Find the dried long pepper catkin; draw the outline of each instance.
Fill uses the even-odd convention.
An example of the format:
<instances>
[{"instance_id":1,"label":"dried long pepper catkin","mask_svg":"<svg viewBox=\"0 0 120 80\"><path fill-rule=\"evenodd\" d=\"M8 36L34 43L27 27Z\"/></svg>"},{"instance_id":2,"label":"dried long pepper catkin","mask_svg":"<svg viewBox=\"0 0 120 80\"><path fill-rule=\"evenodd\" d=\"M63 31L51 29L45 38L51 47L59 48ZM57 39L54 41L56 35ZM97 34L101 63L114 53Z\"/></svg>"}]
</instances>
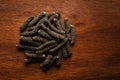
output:
<instances>
[{"instance_id":1,"label":"dried long pepper catkin","mask_svg":"<svg viewBox=\"0 0 120 80\"><path fill-rule=\"evenodd\" d=\"M66 32L64 31L65 29L61 22L59 22L61 21L56 18L53 19L55 20L53 20L55 25L57 29L63 31L64 34Z\"/></svg>"},{"instance_id":2,"label":"dried long pepper catkin","mask_svg":"<svg viewBox=\"0 0 120 80\"><path fill-rule=\"evenodd\" d=\"M16 44L16 48L19 50L30 50L35 51L36 49L36 47L27 45L18 44L17 46Z\"/></svg>"},{"instance_id":3,"label":"dried long pepper catkin","mask_svg":"<svg viewBox=\"0 0 120 80\"><path fill-rule=\"evenodd\" d=\"M73 24L72 26L66 17L64 20L64 24L62 23L60 19L61 19L61 13L59 12L48 13L48 15L46 12L42 12L36 17L34 17L32 16L27 19L20 28L20 35L19 44L15 47L19 50L23 50L25 53L26 59L24 60L26 64L35 63L37 62L40 63L40 66L43 71L47 71L48 70L53 66L60 67L61 65L62 58L68 58L72 55L71 46L72 45L75 43L75 30L73 26Z\"/></svg>"},{"instance_id":4,"label":"dried long pepper catkin","mask_svg":"<svg viewBox=\"0 0 120 80\"><path fill-rule=\"evenodd\" d=\"M23 32L28 26L28 24L35 18L32 16L30 16L24 23L20 28L20 32Z\"/></svg>"},{"instance_id":5,"label":"dried long pepper catkin","mask_svg":"<svg viewBox=\"0 0 120 80\"><path fill-rule=\"evenodd\" d=\"M41 69L43 69L43 71L47 71L50 67L51 61L53 58L53 56L52 55L48 55L45 60L44 60L42 64L40 64Z\"/></svg>"},{"instance_id":6,"label":"dried long pepper catkin","mask_svg":"<svg viewBox=\"0 0 120 80\"><path fill-rule=\"evenodd\" d=\"M31 58L38 58L45 59L45 55L44 54L40 55L35 54L33 53L25 52L26 57Z\"/></svg>"},{"instance_id":7,"label":"dried long pepper catkin","mask_svg":"<svg viewBox=\"0 0 120 80\"><path fill-rule=\"evenodd\" d=\"M37 31L33 29L32 31L24 32L20 33L20 36L35 36L37 33Z\"/></svg>"},{"instance_id":8,"label":"dried long pepper catkin","mask_svg":"<svg viewBox=\"0 0 120 80\"><path fill-rule=\"evenodd\" d=\"M56 41L52 40L47 42L46 42L41 45L35 49L40 50L46 47L56 44Z\"/></svg>"},{"instance_id":9,"label":"dried long pepper catkin","mask_svg":"<svg viewBox=\"0 0 120 80\"><path fill-rule=\"evenodd\" d=\"M26 44L34 46L40 46L42 44L39 42L32 41L34 40L30 37L26 37L22 36L20 38L20 43L22 44Z\"/></svg>"},{"instance_id":10,"label":"dried long pepper catkin","mask_svg":"<svg viewBox=\"0 0 120 80\"><path fill-rule=\"evenodd\" d=\"M62 54L62 50L58 50L56 56L55 57L57 58L55 64L56 67L60 67L61 66Z\"/></svg>"},{"instance_id":11,"label":"dried long pepper catkin","mask_svg":"<svg viewBox=\"0 0 120 80\"><path fill-rule=\"evenodd\" d=\"M63 39L66 38L62 35L53 31L52 31L43 24L41 24L41 28L45 30L48 34L55 38L59 39Z\"/></svg>"},{"instance_id":12,"label":"dried long pepper catkin","mask_svg":"<svg viewBox=\"0 0 120 80\"><path fill-rule=\"evenodd\" d=\"M36 25L39 21L41 19L46 15L46 12L41 12L41 13L28 24L28 26L32 26Z\"/></svg>"},{"instance_id":13,"label":"dried long pepper catkin","mask_svg":"<svg viewBox=\"0 0 120 80\"><path fill-rule=\"evenodd\" d=\"M66 38L54 48L49 51L52 53L56 51L60 48L65 45L68 39Z\"/></svg>"},{"instance_id":14,"label":"dried long pepper catkin","mask_svg":"<svg viewBox=\"0 0 120 80\"><path fill-rule=\"evenodd\" d=\"M34 26L33 27L29 27L28 26L27 31L31 31L34 30Z\"/></svg>"},{"instance_id":15,"label":"dried long pepper catkin","mask_svg":"<svg viewBox=\"0 0 120 80\"><path fill-rule=\"evenodd\" d=\"M54 15L49 18L50 23L52 21L53 21L54 18L59 18L59 15L55 13Z\"/></svg>"},{"instance_id":16,"label":"dried long pepper catkin","mask_svg":"<svg viewBox=\"0 0 120 80\"><path fill-rule=\"evenodd\" d=\"M43 37L38 36L34 36L33 39L35 41L42 43L48 42L49 40Z\"/></svg>"},{"instance_id":17,"label":"dried long pepper catkin","mask_svg":"<svg viewBox=\"0 0 120 80\"><path fill-rule=\"evenodd\" d=\"M71 44L73 45L75 42L75 30L73 25L71 25L71 29L70 33L71 37Z\"/></svg>"},{"instance_id":18,"label":"dried long pepper catkin","mask_svg":"<svg viewBox=\"0 0 120 80\"><path fill-rule=\"evenodd\" d=\"M48 33L41 29L39 30L38 31L38 35L44 38L51 40L54 38L52 37L48 34Z\"/></svg>"},{"instance_id":19,"label":"dried long pepper catkin","mask_svg":"<svg viewBox=\"0 0 120 80\"><path fill-rule=\"evenodd\" d=\"M36 51L36 54L44 54L42 53L48 54L50 49L54 48L54 46L55 48L57 44L54 44L54 45L46 47L41 50ZM48 53L45 53L46 52Z\"/></svg>"},{"instance_id":20,"label":"dried long pepper catkin","mask_svg":"<svg viewBox=\"0 0 120 80\"><path fill-rule=\"evenodd\" d=\"M63 34L66 32L58 29L50 23L51 22L47 20L46 23L50 29L58 33Z\"/></svg>"}]
</instances>

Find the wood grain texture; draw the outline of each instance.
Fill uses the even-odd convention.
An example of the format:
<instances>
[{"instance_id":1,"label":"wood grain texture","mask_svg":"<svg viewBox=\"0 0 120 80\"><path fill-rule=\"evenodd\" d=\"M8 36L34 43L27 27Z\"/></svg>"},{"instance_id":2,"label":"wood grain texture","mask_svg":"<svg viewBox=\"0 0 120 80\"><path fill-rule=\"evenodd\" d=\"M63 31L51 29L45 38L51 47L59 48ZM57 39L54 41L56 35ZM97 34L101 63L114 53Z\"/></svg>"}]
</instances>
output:
<instances>
[{"instance_id":1,"label":"wood grain texture","mask_svg":"<svg viewBox=\"0 0 120 80\"><path fill-rule=\"evenodd\" d=\"M0 0L0 80L120 80L120 0ZM76 35L76 42L73 48L72 49L73 54L71 58L67 60L63 60L62 62L62 66L59 70L54 67L51 69L46 73L41 70L39 66L39 64L32 64L29 66L25 66L24 63L24 57L25 59L23 52L21 52L17 51L15 46L18 42L19 36L19 28L26 19L31 15L35 15L40 14L38 13L42 11L51 12L57 11L61 11L62 15L62 19L66 17L70 20L71 24L75 25Z\"/></svg>"}]
</instances>

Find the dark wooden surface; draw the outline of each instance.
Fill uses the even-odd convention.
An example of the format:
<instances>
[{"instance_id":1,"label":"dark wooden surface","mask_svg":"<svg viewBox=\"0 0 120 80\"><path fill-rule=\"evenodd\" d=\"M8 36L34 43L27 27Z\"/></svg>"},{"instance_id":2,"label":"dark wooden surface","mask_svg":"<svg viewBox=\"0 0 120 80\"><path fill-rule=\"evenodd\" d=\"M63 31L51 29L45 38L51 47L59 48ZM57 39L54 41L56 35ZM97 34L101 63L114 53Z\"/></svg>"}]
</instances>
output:
<instances>
[{"instance_id":1,"label":"dark wooden surface","mask_svg":"<svg viewBox=\"0 0 120 80\"><path fill-rule=\"evenodd\" d=\"M0 0L0 80L120 80L120 0ZM66 17L70 20L71 24L75 25L76 33L76 43L72 49L73 54L71 58L67 60L63 60L62 62L62 66L60 69L52 68L46 73L41 70L39 66L39 64L33 64L29 66L25 66L24 63L24 57L25 59L23 52L21 52L17 51L15 46L18 42L19 36L19 28L26 19L31 15L37 15L37 14L42 11L51 12L57 11L61 11L62 15L62 19Z\"/></svg>"}]
</instances>

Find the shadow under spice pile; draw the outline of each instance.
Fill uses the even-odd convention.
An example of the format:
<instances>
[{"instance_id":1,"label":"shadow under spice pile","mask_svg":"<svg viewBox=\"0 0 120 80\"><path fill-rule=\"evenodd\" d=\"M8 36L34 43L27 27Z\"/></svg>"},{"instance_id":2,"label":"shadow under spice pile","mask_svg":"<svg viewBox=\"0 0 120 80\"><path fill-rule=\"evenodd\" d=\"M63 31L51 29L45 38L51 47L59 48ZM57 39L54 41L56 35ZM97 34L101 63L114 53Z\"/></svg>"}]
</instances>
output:
<instances>
[{"instance_id":1,"label":"shadow under spice pile","mask_svg":"<svg viewBox=\"0 0 120 80\"><path fill-rule=\"evenodd\" d=\"M60 12L48 13L48 14L45 12L41 12L38 16L34 17L35 16L30 16L23 24L20 28L20 35L19 44L17 45L16 46L18 50L20 50L24 51L26 57L25 61L26 65L33 63L37 63L36 62L40 63L40 66L43 71L47 71L51 68L49 67L55 66L59 68L61 65L61 59L64 58L66 59L67 58L71 57L72 52L71 51L71 46L73 46L75 41L75 30L73 24L72 26L66 17L64 20L64 24L60 21L61 17L61 13Z\"/></svg>"}]
</instances>

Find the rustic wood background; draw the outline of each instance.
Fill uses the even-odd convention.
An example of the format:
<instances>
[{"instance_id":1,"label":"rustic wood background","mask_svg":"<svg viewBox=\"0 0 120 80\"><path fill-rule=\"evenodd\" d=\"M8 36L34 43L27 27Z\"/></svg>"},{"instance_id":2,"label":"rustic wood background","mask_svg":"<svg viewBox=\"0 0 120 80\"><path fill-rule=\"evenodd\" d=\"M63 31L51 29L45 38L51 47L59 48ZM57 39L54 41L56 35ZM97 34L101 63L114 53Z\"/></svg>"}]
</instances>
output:
<instances>
[{"instance_id":1,"label":"rustic wood background","mask_svg":"<svg viewBox=\"0 0 120 80\"><path fill-rule=\"evenodd\" d=\"M120 0L0 0L0 80L120 80ZM47 73L44 72L40 69L39 64L32 64L29 66L25 66L24 63L24 57L25 59L23 52L21 52L17 51L15 46L18 42L19 36L19 28L26 19L31 15L35 15L40 14L38 13L42 11L51 12L57 11L61 11L62 15L62 19L66 17L70 20L71 24L75 25L76 33L76 43L72 49L73 53L72 57L70 59L62 61L62 68L58 69L54 67L50 69Z\"/></svg>"}]
</instances>

